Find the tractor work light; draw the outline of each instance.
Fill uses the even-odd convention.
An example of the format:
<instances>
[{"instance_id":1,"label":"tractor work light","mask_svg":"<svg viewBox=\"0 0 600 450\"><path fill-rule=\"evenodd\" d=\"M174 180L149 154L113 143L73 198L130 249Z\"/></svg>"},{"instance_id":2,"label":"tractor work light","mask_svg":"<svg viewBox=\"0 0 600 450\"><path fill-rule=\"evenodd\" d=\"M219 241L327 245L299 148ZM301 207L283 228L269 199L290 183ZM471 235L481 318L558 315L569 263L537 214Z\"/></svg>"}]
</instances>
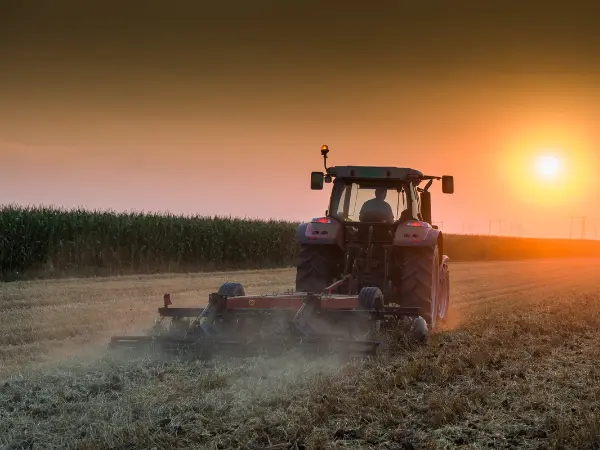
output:
<instances>
[{"instance_id":1,"label":"tractor work light","mask_svg":"<svg viewBox=\"0 0 600 450\"><path fill-rule=\"evenodd\" d=\"M430 226L430 224L426 222L414 220L410 220L405 223L406 226L415 227L420 227L429 228Z\"/></svg>"}]
</instances>

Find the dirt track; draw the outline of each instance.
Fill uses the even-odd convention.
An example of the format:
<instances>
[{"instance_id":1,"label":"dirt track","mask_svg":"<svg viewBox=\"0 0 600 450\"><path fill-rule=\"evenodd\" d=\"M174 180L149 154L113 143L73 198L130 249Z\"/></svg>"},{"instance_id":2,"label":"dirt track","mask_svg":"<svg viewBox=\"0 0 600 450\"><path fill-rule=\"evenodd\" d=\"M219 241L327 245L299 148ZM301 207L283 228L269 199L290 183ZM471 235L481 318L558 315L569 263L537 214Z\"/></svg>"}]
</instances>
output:
<instances>
[{"instance_id":1,"label":"dirt track","mask_svg":"<svg viewBox=\"0 0 600 450\"><path fill-rule=\"evenodd\" d=\"M102 357L106 336L150 325L163 293L170 290L177 305L193 305L228 279L243 282L248 293L272 292L292 288L293 272L289 270L219 274L163 276L0 284L0 359L3 375L9 376L28 363L51 362L41 373L24 373L24 379L11 379L0 390L0 449L19 445L43 448L42 439L58 448L70 443L79 448L119 447L140 448L196 445L202 448L261 447L286 448L340 445L364 448L508 447L521 448L575 447L584 448L600 444L600 370L596 363L600 356L600 317L599 260L556 260L509 263L452 264L452 316L448 328L433 336L428 348L402 348L392 362L344 365L334 361L307 362L249 360L240 365L222 361L211 367L192 364L160 364L149 361L118 361ZM86 359L58 364L51 361L77 354ZM81 354L79 344L88 343Z\"/></svg>"}]
</instances>

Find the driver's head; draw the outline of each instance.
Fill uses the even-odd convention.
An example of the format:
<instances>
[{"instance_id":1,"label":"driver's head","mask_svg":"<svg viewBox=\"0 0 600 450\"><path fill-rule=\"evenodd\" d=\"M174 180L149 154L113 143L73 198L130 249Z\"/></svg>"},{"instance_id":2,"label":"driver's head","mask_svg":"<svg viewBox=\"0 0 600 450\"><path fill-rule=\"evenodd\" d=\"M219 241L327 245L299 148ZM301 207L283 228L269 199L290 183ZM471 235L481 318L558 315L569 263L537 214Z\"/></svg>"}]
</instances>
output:
<instances>
[{"instance_id":1,"label":"driver's head","mask_svg":"<svg viewBox=\"0 0 600 450\"><path fill-rule=\"evenodd\" d=\"M387 195L387 189L385 188L377 188L375 191L375 197L379 200L385 200L385 199Z\"/></svg>"}]
</instances>

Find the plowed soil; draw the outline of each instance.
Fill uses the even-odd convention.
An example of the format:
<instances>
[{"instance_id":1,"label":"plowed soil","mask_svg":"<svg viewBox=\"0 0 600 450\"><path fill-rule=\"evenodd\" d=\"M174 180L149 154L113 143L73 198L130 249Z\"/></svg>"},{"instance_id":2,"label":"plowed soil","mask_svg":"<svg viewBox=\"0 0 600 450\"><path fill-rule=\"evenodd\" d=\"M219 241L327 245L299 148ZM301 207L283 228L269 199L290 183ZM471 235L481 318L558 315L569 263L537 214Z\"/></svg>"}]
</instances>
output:
<instances>
[{"instance_id":1,"label":"plowed soil","mask_svg":"<svg viewBox=\"0 0 600 450\"><path fill-rule=\"evenodd\" d=\"M293 288L293 270L21 282L0 284L0 448L148 449L153 448L397 448L600 448L600 259L452 264L451 313L448 324L432 335L426 347L399 340L391 357L368 361L345 361L335 358L311 358L295 356L280 358L217 359L207 363L120 357L106 353L107 338L112 334L134 333L151 325L164 292L171 292L174 306L199 305L225 280L240 281L249 293L270 293Z\"/></svg>"}]
</instances>

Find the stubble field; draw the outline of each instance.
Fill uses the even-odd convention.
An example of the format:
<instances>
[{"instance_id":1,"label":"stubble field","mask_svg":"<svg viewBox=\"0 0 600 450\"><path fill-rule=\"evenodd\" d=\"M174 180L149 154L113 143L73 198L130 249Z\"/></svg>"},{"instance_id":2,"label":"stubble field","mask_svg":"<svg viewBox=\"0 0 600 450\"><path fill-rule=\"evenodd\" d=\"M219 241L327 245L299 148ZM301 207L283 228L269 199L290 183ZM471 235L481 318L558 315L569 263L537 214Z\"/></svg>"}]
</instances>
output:
<instances>
[{"instance_id":1,"label":"stubble field","mask_svg":"<svg viewBox=\"0 0 600 450\"><path fill-rule=\"evenodd\" d=\"M276 292L293 287L293 270L260 271L0 283L0 448L75 448L79 449L196 448L598 448L600 441L600 304L599 281L600 259L564 259L517 262L452 263L452 311L448 325L431 336L428 346L419 346L400 340L389 360L343 362L335 358L307 359L292 356L282 359L217 360L207 363L121 358L104 350L110 334L132 333L151 324L164 292L171 292L175 305L197 305L226 280L243 282L248 293Z\"/></svg>"}]
</instances>

